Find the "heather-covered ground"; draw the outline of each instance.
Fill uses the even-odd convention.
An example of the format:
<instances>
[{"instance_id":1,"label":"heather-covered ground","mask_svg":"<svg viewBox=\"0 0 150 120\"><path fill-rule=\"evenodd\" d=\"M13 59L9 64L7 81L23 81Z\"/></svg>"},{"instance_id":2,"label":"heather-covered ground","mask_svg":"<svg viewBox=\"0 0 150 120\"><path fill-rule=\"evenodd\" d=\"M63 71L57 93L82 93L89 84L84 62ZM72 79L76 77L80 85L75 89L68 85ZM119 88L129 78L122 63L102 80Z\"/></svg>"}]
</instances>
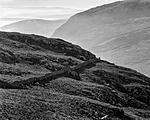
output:
<instances>
[{"instance_id":1,"label":"heather-covered ground","mask_svg":"<svg viewBox=\"0 0 150 120\"><path fill-rule=\"evenodd\" d=\"M91 53L85 50L80 47L64 41L60 39L55 39L43 37L41 36L13 33L0 32L0 119L3 120L98 120L102 119L107 120L146 120L150 119L150 100L149 96L150 92L150 78L147 77L134 70L116 65L103 60L98 59Z\"/></svg>"}]
</instances>

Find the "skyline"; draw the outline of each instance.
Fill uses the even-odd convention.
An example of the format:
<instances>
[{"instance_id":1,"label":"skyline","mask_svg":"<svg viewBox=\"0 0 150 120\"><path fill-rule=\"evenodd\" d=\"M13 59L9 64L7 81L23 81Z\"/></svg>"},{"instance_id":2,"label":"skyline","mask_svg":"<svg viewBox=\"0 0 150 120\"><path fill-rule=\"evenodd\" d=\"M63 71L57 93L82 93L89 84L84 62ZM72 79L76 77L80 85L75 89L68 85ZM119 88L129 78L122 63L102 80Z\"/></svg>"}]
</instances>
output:
<instances>
[{"instance_id":1,"label":"skyline","mask_svg":"<svg viewBox=\"0 0 150 120\"><path fill-rule=\"evenodd\" d=\"M49 20L62 19L67 19L73 15L77 13L91 8L94 7L109 3L117 1L118 0L81 0L83 1L75 0L35 0L0 0L0 12L1 10L0 19L0 26L1 26L18 21L26 19L45 19Z\"/></svg>"},{"instance_id":2,"label":"skyline","mask_svg":"<svg viewBox=\"0 0 150 120\"><path fill-rule=\"evenodd\" d=\"M15 8L20 7L26 7L24 6L29 7L29 6L32 7L63 7L68 8L83 9L87 9L92 7L101 5L117 1L119 0L81 0L83 1L79 0L81 1L77 0L60 0L62 1L58 0L43 0L45 1L41 0L0 0L0 5L1 7L5 7L6 9L6 7L10 8L13 7L13 8L17 7Z\"/></svg>"}]
</instances>

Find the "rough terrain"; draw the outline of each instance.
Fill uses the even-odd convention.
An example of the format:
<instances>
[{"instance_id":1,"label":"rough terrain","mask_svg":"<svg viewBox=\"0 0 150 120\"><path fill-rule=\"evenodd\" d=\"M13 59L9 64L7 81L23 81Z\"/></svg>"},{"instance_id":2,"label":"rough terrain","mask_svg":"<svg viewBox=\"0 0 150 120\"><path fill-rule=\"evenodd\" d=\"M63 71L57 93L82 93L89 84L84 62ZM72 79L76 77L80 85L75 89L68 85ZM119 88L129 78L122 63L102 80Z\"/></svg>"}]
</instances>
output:
<instances>
[{"instance_id":1,"label":"rough terrain","mask_svg":"<svg viewBox=\"0 0 150 120\"><path fill-rule=\"evenodd\" d=\"M0 32L0 119L3 120L103 120L146 120L150 119L150 78L134 70L116 65L100 59L93 54L76 45L72 44L60 39L55 39L34 35L16 33Z\"/></svg>"}]
</instances>

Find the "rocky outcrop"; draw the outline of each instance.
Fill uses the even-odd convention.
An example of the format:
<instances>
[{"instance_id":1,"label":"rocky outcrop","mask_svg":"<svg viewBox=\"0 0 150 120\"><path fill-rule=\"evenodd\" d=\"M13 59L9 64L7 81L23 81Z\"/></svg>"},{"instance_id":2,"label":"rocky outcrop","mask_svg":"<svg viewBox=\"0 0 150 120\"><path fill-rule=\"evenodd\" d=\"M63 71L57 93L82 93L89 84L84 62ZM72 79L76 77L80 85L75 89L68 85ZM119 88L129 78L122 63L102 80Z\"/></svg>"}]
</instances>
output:
<instances>
[{"instance_id":1,"label":"rocky outcrop","mask_svg":"<svg viewBox=\"0 0 150 120\"><path fill-rule=\"evenodd\" d=\"M5 50L1 48L0 49L0 62L8 63L9 64L13 64L17 62L17 59L13 53L7 50Z\"/></svg>"},{"instance_id":2,"label":"rocky outcrop","mask_svg":"<svg viewBox=\"0 0 150 120\"><path fill-rule=\"evenodd\" d=\"M61 70L50 73L40 77L36 77L30 78L26 80L22 81L17 81L13 83L12 82L12 86L14 86L16 88L21 89L36 85L37 84L41 85L47 83L60 77L68 77L78 80L80 80L79 74L75 71L74 72L71 68L67 67L65 68L64 68Z\"/></svg>"},{"instance_id":3,"label":"rocky outcrop","mask_svg":"<svg viewBox=\"0 0 150 120\"><path fill-rule=\"evenodd\" d=\"M36 77L30 78L26 80L22 81L17 81L11 84L13 86L16 88L21 89L26 88L30 86L32 86L36 84L37 84L41 85L49 82L58 78L63 77L68 77L74 79L79 80L81 79L79 75L79 71L80 73L82 69L83 71L84 69L93 67L97 64L96 63L100 62L100 59L91 59L91 60L84 62L74 67L75 68L66 67L61 70L46 74L46 75L40 77Z\"/></svg>"},{"instance_id":4,"label":"rocky outcrop","mask_svg":"<svg viewBox=\"0 0 150 120\"><path fill-rule=\"evenodd\" d=\"M16 89L20 87L16 87L11 84L0 80L0 88L7 89Z\"/></svg>"}]
</instances>

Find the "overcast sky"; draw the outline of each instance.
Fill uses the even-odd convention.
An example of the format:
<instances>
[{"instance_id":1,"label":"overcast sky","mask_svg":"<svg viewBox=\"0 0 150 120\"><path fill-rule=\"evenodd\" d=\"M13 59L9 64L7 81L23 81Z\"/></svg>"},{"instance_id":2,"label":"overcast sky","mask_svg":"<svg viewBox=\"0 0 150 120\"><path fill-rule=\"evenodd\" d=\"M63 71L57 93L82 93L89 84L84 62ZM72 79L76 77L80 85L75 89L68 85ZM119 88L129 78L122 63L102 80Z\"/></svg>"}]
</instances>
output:
<instances>
[{"instance_id":1,"label":"overcast sky","mask_svg":"<svg viewBox=\"0 0 150 120\"><path fill-rule=\"evenodd\" d=\"M9 23L10 21L12 22L17 20L28 19L35 19L39 18L44 19L65 19L71 16L76 13L93 7L108 3L113 2L118 0L0 0L0 25Z\"/></svg>"},{"instance_id":2,"label":"overcast sky","mask_svg":"<svg viewBox=\"0 0 150 120\"><path fill-rule=\"evenodd\" d=\"M109 3L109 2L118 1L116 0L0 0L0 5L4 7L15 7L20 6L18 7L23 6L48 6L67 7L84 9L82 8L88 8L102 4Z\"/></svg>"}]
</instances>

